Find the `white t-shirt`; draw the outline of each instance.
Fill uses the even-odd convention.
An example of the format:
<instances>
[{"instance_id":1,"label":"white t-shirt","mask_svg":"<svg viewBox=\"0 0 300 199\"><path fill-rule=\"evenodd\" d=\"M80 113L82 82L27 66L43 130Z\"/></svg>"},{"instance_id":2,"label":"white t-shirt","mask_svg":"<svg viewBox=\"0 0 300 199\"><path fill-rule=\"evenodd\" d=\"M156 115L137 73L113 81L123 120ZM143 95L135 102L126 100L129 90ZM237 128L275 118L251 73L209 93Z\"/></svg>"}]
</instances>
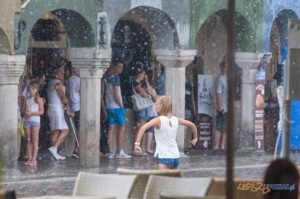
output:
<instances>
[{"instance_id":1,"label":"white t-shirt","mask_svg":"<svg viewBox=\"0 0 300 199\"><path fill-rule=\"evenodd\" d=\"M55 79L53 79L48 82L48 91L47 95L48 101L48 112L54 111L62 113L64 112L64 105L59 96L57 91L56 91L55 87L57 83L61 82L62 81Z\"/></svg>"},{"instance_id":2,"label":"white t-shirt","mask_svg":"<svg viewBox=\"0 0 300 199\"><path fill-rule=\"evenodd\" d=\"M80 78L77 76L74 75L69 77L66 83L67 87L67 91L69 103L70 108L72 112L75 112L80 110Z\"/></svg>"},{"instance_id":3,"label":"white t-shirt","mask_svg":"<svg viewBox=\"0 0 300 199\"><path fill-rule=\"evenodd\" d=\"M155 152L154 157L158 155L159 158L179 158L180 156L178 146L176 140L178 128L178 118L173 116L171 117L173 118L169 119L168 118L164 116L160 116L161 124L160 129L154 128L156 143L156 148Z\"/></svg>"},{"instance_id":4,"label":"white t-shirt","mask_svg":"<svg viewBox=\"0 0 300 199\"><path fill-rule=\"evenodd\" d=\"M107 78L106 85L106 93L105 97L106 107L108 109L119 109L120 107L117 103L114 98L114 87L117 86L118 88L118 93L120 100L121 98L122 107L123 105L121 93L120 80L120 79L118 75L116 74L112 74L111 76Z\"/></svg>"},{"instance_id":5,"label":"white t-shirt","mask_svg":"<svg viewBox=\"0 0 300 199\"><path fill-rule=\"evenodd\" d=\"M39 111L39 104L34 101L34 97L27 97L26 102L26 109L30 111L37 112ZM40 116L32 115L33 116L25 117L25 121L36 122L40 122Z\"/></svg>"},{"instance_id":6,"label":"white t-shirt","mask_svg":"<svg viewBox=\"0 0 300 199\"><path fill-rule=\"evenodd\" d=\"M216 83L216 93L220 94L221 95L221 99L222 107L224 111L224 112L228 112L228 92L227 77L223 75L221 75L217 78Z\"/></svg>"}]
</instances>

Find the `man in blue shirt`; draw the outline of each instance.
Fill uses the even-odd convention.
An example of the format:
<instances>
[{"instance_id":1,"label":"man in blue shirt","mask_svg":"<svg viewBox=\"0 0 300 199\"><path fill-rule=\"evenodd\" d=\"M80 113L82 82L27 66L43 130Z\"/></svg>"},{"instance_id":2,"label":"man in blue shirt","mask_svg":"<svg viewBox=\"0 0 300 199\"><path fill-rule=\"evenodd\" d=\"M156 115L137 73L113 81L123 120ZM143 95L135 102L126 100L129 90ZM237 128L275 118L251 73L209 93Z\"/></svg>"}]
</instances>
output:
<instances>
[{"instance_id":1,"label":"man in blue shirt","mask_svg":"<svg viewBox=\"0 0 300 199\"><path fill-rule=\"evenodd\" d=\"M124 65L124 61L118 60L115 66L114 71L107 80L106 85L106 94L105 98L106 102L106 108L108 116L108 122L109 126L108 131L108 141L109 149L108 158L132 158L128 155L122 150L123 140L125 129L125 110L123 106L121 91L121 86L120 79L119 75L122 73ZM119 126L117 138L117 149L116 154L113 150L113 138L114 128L116 124Z\"/></svg>"}]
</instances>

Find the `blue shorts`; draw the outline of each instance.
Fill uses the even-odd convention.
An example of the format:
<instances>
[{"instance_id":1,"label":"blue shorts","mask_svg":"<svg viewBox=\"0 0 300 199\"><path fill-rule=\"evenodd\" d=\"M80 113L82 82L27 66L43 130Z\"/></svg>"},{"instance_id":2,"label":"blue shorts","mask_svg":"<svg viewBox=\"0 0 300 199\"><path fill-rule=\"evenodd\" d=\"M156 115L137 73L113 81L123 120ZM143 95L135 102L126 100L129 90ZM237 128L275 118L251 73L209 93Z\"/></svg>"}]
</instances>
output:
<instances>
[{"instance_id":1,"label":"blue shorts","mask_svg":"<svg viewBox=\"0 0 300 199\"><path fill-rule=\"evenodd\" d=\"M134 112L135 120L138 121L147 121L149 119L148 114L148 110L143 110L145 111L136 111Z\"/></svg>"},{"instance_id":2,"label":"blue shorts","mask_svg":"<svg viewBox=\"0 0 300 199\"><path fill-rule=\"evenodd\" d=\"M121 108L117 109L107 109L108 117L108 124L110 125L114 125L116 124L120 126L124 126L125 124L125 110L124 108Z\"/></svg>"},{"instance_id":3,"label":"blue shorts","mask_svg":"<svg viewBox=\"0 0 300 199\"><path fill-rule=\"evenodd\" d=\"M165 165L170 168L177 168L180 162L180 159L178 158L157 158L157 164L161 164Z\"/></svg>"},{"instance_id":4,"label":"blue shorts","mask_svg":"<svg viewBox=\"0 0 300 199\"><path fill-rule=\"evenodd\" d=\"M40 127L40 122L25 121L24 122L24 127L25 129L29 129L33 127Z\"/></svg>"}]
</instances>

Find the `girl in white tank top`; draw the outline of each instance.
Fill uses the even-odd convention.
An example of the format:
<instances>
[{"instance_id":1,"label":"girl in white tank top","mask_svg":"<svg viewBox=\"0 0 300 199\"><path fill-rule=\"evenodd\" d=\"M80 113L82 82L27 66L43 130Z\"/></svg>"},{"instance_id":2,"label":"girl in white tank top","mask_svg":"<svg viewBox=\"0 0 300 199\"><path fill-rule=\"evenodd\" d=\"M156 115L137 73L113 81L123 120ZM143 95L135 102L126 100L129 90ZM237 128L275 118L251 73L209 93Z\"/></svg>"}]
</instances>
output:
<instances>
[{"instance_id":1,"label":"girl in white tank top","mask_svg":"<svg viewBox=\"0 0 300 199\"><path fill-rule=\"evenodd\" d=\"M31 82L28 87L29 92L30 94L31 95L24 99L24 101L22 109L22 113L23 117L25 117L24 123L24 127L26 136L27 144L26 142L27 147L28 161L23 164L33 166L37 165L37 161L36 161L38 150L39 128L40 130L40 116L44 114L44 104L43 99L39 97L38 88L39 87L38 83L32 82Z\"/></svg>"},{"instance_id":2,"label":"girl in white tank top","mask_svg":"<svg viewBox=\"0 0 300 199\"><path fill-rule=\"evenodd\" d=\"M172 100L170 96L166 95L167 96L162 96L157 99L156 104L156 110L159 116L153 119L141 127L138 134L135 144L135 153L140 153L143 151L140 147L140 142L145 130L155 125L155 130L156 148L154 156L158 158L157 165L157 169L161 170L162 169L176 169L179 163L180 156L179 151L176 140L178 127L179 125L183 125L187 126L191 129L194 138L191 142L192 146L196 144L198 139L197 136L196 126L192 122L179 118L172 116Z\"/></svg>"}]
</instances>

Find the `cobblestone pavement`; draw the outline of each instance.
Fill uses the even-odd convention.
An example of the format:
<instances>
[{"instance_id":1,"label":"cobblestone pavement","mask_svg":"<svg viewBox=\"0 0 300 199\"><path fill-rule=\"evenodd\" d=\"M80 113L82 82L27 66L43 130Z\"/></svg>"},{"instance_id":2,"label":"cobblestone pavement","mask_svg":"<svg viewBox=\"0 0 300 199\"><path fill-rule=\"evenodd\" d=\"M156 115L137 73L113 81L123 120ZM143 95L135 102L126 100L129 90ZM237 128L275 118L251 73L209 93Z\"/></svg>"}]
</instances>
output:
<instances>
[{"instance_id":1,"label":"cobblestone pavement","mask_svg":"<svg viewBox=\"0 0 300 199\"><path fill-rule=\"evenodd\" d=\"M79 164L79 160L69 158L63 161L55 161L45 153L41 160L38 161L38 165L35 167L23 165L23 162L18 162L17 168L6 168L0 184L1 188L16 190L17 197L29 197L47 195L71 195L72 193L77 174L80 171L96 173L116 173L116 169L119 167L135 169L155 169L156 165L156 159L150 156L134 157L131 159L114 159L100 158L100 167L86 168L78 166ZM200 154L194 153L190 153L190 156L182 156L180 160L180 169L184 177L226 177L226 155L213 155L209 153L204 153ZM234 161L234 177L239 178L262 179L266 168L273 158L272 154L252 154L244 154L236 155ZM290 157L295 164L300 164L300 154L294 152Z\"/></svg>"}]
</instances>

